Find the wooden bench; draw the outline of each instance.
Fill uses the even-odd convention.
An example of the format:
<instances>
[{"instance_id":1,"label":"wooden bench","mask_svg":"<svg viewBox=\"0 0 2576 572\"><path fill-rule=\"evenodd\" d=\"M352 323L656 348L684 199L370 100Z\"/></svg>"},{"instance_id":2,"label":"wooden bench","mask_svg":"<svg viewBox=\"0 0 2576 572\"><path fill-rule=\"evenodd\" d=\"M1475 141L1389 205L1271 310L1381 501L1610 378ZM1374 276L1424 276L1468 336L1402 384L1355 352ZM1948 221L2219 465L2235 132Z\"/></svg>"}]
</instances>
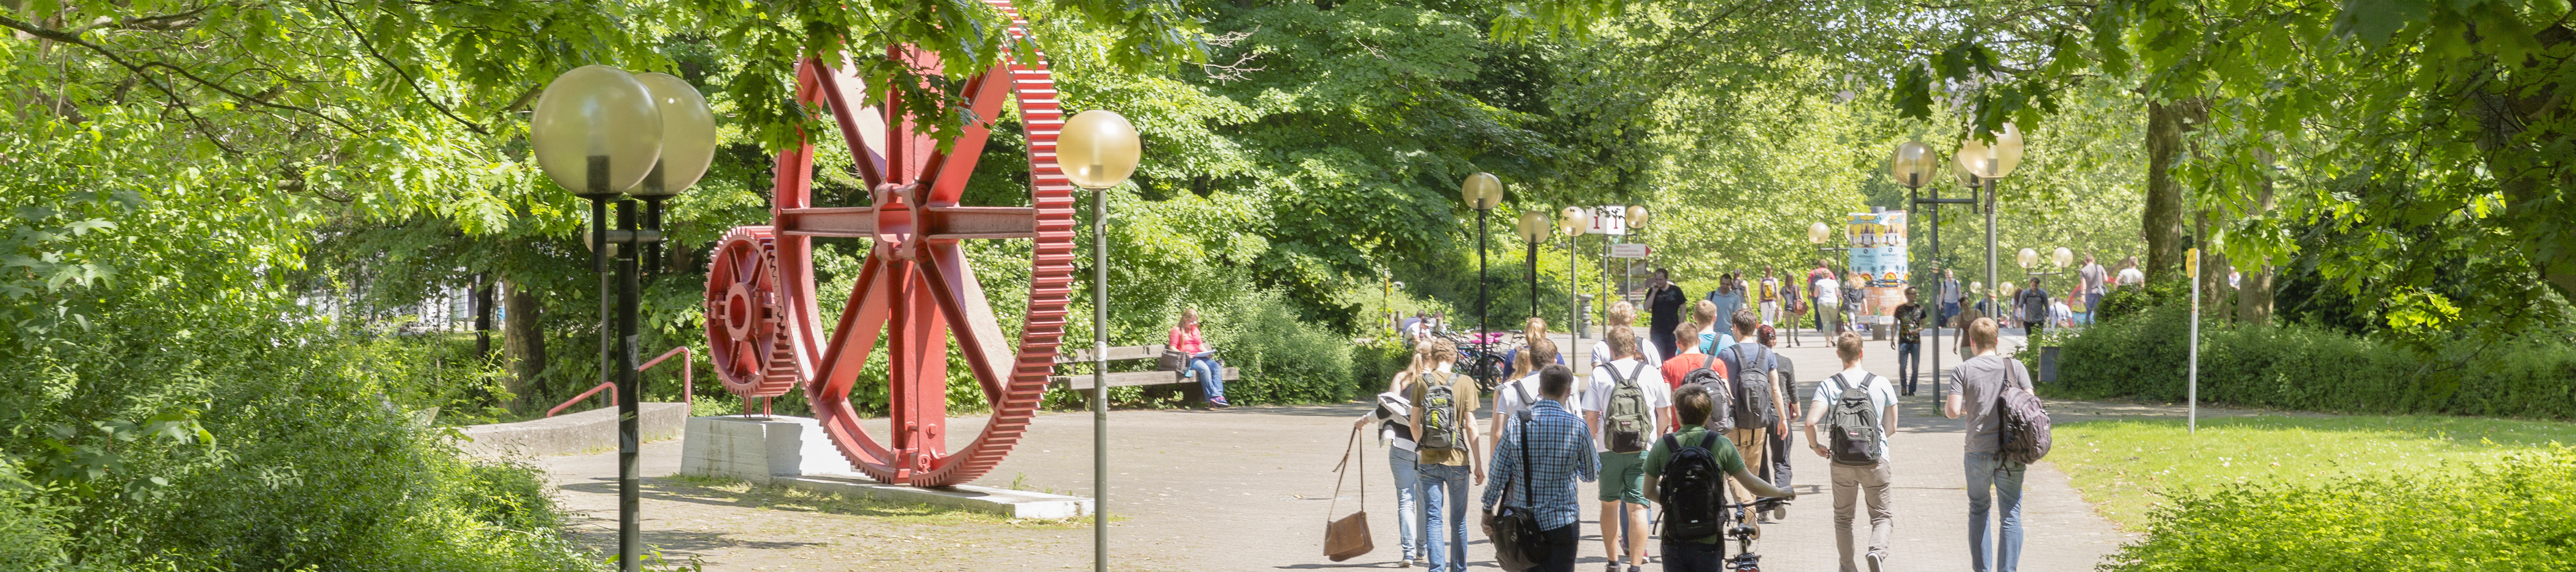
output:
<instances>
[{"instance_id":1,"label":"wooden bench","mask_svg":"<svg viewBox=\"0 0 2576 572\"><path fill-rule=\"evenodd\" d=\"M1186 377L1185 371L1156 370L1133 372L1112 372L1105 375L1105 382L1108 387L1180 385L1191 401L1204 401L1204 396L1197 380ZM1166 346L1161 343L1139 346L1114 346L1107 349L1106 356L1109 361L1146 360L1158 359ZM1057 387L1087 392L1093 389L1094 375L1051 376L1050 383ZM1094 363L1091 349L1086 348L1060 354L1054 360L1059 364ZM1225 381L1240 380L1239 368L1225 367L1220 374Z\"/></svg>"}]
</instances>

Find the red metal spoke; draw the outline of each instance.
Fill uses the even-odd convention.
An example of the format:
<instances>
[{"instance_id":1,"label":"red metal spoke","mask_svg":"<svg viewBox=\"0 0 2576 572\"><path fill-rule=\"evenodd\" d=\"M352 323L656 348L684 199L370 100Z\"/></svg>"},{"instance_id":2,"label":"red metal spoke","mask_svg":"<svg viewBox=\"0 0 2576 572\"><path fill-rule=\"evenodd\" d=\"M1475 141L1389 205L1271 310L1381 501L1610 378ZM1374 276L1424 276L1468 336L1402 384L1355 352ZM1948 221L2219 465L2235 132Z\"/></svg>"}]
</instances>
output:
<instances>
[{"instance_id":1,"label":"red metal spoke","mask_svg":"<svg viewBox=\"0 0 2576 572\"><path fill-rule=\"evenodd\" d=\"M929 293L935 297L947 320L958 327L954 332L957 348L980 383L988 399L998 400L1006 391L1002 382L1009 374L1010 341L1004 337L982 289L959 244L952 242L933 242L924 246L922 265Z\"/></svg>"}]
</instances>

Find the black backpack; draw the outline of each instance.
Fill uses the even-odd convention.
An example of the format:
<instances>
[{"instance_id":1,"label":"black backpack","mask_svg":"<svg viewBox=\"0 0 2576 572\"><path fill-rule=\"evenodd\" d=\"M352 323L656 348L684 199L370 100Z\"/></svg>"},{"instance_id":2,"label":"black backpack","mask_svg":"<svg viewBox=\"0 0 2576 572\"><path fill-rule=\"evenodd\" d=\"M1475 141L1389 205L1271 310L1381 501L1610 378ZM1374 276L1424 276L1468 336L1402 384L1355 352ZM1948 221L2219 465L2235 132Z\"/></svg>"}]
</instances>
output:
<instances>
[{"instance_id":1,"label":"black backpack","mask_svg":"<svg viewBox=\"0 0 2576 572\"><path fill-rule=\"evenodd\" d=\"M1703 364L1697 368L1685 373L1682 379L1682 387L1701 386L1712 397L1712 412L1731 411L1732 401L1732 392L1723 373L1712 368L1718 358L1713 354L1706 354ZM1703 426L1713 430L1728 429L1735 428L1730 415L1712 415Z\"/></svg>"},{"instance_id":2,"label":"black backpack","mask_svg":"<svg viewBox=\"0 0 2576 572\"><path fill-rule=\"evenodd\" d=\"M1665 504L1663 539L1696 539L1715 535L1721 532L1726 521L1723 509L1725 489L1720 480L1725 477L1713 451L1719 437L1715 431L1704 431L1699 444L1685 446L1678 442L1676 433L1663 436L1664 445L1673 453L1658 480L1658 495Z\"/></svg>"},{"instance_id":3,"label":"black backpack","mask_svg":"<svg viewBox=\"0 0 2576 572\"><path fill-rule=\"evenodd\" d=\"M1840 391L1829 413L1830 443L1828 447L1833 462L1841 465L1868 466L1884 461L1885 453L1879 445L1883 430L1879 409L1872 400L1869 393L1870 383L1881 379L1873 374L1866 374L1858 385L1853 385L1839 373L1829 378Z\"/></svg>"},{"instance_id":4,"label":"black backpack","mask_svg":"<svg viewBox=\"0 0 2576 572\"><path fill-rule=\"evenodd\" d=\"M2027 369L2016 360L2008 359L2007 378L2002 384L1997 396L1993 415L1998 416L1998 438L2000 454L2003 458L2025 464L2034 463L2044 458L2052 446L2050 418L2044 409L2042 401L2028 389L2029 383Z\"/></svg>"},{"instance_id":5,"label":"black backpack","mask_svg":"<svg viewBox=\"0 0 2576 572\"><path fill-rule=\"evenodd\" d=\"M1744 371L1751 362L1742 354L1745 343L1740 343L1727 349L1735 352L1736 375L1730 380L1732 428L1747 429L1776 426L1776 413L1773 409L1769 394L1773 380L1771 367L1767 365L1757 372ZM1767 358L1771 355L1766 347L1761 355Z\"/></svg>"}]
</instances>

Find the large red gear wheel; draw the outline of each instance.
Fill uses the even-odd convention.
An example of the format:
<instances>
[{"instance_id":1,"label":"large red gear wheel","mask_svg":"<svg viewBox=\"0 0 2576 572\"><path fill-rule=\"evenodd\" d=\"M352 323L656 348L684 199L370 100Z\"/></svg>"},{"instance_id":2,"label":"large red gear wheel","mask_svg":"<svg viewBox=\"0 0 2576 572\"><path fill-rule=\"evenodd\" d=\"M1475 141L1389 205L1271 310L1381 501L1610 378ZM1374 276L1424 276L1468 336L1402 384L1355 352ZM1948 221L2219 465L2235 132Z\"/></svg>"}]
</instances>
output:
<instances>
[{"instance_id":1,"label":"large red gear wheel","mask_svg":"<svg viewBox=\"0 0 2576 572\"><path fill-rule=\"evenodd\" d=\"M745 397L768 398L786 394L801 382L788 329L783 327L785 312L777 286L774 228L767 226L746 226L732 229L719 241L709 269L706 314L710 353L720 381L728 391Z\"/></svg>"},{"instance_id":2,"label":"large red gear wheel","mask_svg":"<svg viewBox=\"0 0 2576 572\"><path fill-rule=\"evenodd\" d=\"M1055 160L1054 148L1064 117L1045 61L1022 61L1006 51L1003 61L964 83L966 99L979 123L968 125L946 153L895 106L865 107L870 100L896 98L891 89L867 89L857 78L815 59L800 62L796 97L831 111L869 189L869 206L815 207L811 197L814 151L812 144L777 155L772 225L737 228L717 254L719 267L735 253L759 253L769 261L782 317L776 329L779 353L747 349L714 355L718 371L742 372L746 381L737 392L775 387L774 375L785 375L804 387L823 430L858 470L885 483L943 487L968 482L990 471L1017 444L1053 371L1074 273L1074 192ZM1026 136L1032 198L1029 207L962 206L958 203L1005 102L1016 103ZM959 243L964 239L1033 238L1028 297L1017 347L1006 340ZM811 249L812 237L868 237L874 242L832 336L825 338L817 312ZM990 419L975 438L952 452L946 444L948 343L950 337L990 404ZM882 444L868 434L849 400L862 368L882 337L889 353L890 433ZM739 277L721 284L709 275L709 340L738 338L732 304ZM1011 38L1025 42L1030 27L1008 0L984 0L1011 19ZM939 68L933 55L897 45L886 55L928 71ZM768 249L734 245L758 243L767 232ZM718 323L719 287L727 307Z\"/></svg>"}]
</instances>

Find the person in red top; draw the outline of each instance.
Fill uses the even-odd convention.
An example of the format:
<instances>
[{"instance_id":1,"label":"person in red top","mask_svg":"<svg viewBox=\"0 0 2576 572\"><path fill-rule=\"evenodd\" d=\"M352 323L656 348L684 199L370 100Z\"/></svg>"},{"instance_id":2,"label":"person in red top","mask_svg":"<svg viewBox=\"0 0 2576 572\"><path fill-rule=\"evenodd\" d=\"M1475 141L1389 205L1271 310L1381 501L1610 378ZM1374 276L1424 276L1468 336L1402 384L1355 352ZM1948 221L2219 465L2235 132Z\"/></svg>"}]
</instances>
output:
<instances>
[{"instance_id":1,"label":"person in red top","mask_svg":"<svg viewBox=\"0 0 2576 572\"><path fill-rule=\"evenodd\" d=\"M1180 324L1169 332L1167 347L1173 350L1187 353L1189 357L1185 370L1188 375L1197 377L1210 404L1219 407L1231 407L1223 395L1222 362L1215 359L1214 352L1205 341L1201 333L1199 316L1195 309L1184 309Z\"/></svg>"}]
</instances>

